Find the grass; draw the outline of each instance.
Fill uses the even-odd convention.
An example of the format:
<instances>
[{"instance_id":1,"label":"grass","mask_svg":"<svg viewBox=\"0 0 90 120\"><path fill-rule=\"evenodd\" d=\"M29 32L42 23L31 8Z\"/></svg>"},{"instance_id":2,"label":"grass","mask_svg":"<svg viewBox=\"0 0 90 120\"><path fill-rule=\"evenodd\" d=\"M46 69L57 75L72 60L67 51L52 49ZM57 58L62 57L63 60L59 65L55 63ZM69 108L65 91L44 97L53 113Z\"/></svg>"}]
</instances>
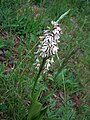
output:
<instances>
[{"instance_id":1,"label":"grass","mask_svg":"<svg viewBox=\"0 0 90 120\"><path fill-rule=\"evenodd\" d=\"M31 103L32 97L31 99L31 94L35 78L38 73L33 65L34 61L35 63L34 52L36 51L38 42L38 37L47 26L50 26L50 20L57 20L59 16L68 10L71 9L70 13L61 21L61 26L63 33L61 37L61 41L59 45L60 50L58 55L60 59L55 58L55 63L47 75L41 74L39 78L38 85L37 83L36 89L38 92L39 86L43 85L42 91L39 97L39 101L44 105L42 106L48 106L48 110L45 115L42 119L45 120L55 119L56 120L90 120L89 106L90 88L89 89L90 81L89 83L90 75L90 67L89 63L90 59L90 41L89 43L90 36L90 32L89 34L90 28L90 2L87 0L49 0L51 1L45 0L25 0L27 1L21 0L1 0L0 9L0 62L1 60L0 69L0 94L1 92L0 100L1 104L0 105L0 119L13 120L27 120L27 111Z\"/></svg>"}]
</instances>

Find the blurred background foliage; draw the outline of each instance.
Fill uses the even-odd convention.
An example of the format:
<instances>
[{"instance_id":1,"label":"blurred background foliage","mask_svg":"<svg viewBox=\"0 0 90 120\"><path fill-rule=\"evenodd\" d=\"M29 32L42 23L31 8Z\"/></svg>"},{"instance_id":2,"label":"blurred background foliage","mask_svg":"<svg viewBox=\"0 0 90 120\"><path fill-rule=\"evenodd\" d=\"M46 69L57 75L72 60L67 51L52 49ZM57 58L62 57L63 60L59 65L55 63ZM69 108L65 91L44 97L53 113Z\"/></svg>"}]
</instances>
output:
<instances>
[{"instance_id":1,"label":"blurred background foliage","mask_svg":"<svg viewBox=\"0 0 90 120\"><path fill-rule=\"evenodd\" d=\"M1 0L0 3L0 94L1 92L0 99L0 119L13 120L27 120L28 108L31 102L31 92L35 77L38 72L33 65L34 61L35 63L34 52L36 51L38 42L39 42L38 37L42 32L42 30L47 28L47 26L51 27L50 20L57 20L59 16L65 12L69 9L71 9L70 13L62 20L60 24L64 35L61 36L59 47L59 60L55 57L55 63L47 75L41 75L37 87L37 92L40 85L43 84L43 90L39 98L39 100L44 106L48 106L48 110L46 114L42 119L45 120L55 119L56 120L60 119L61 120L89 120L90 118L89 106L90 104L90 63L89 65L90 59L90 4L90 0ZM55 79L54 76L58 71L58 75ZM60 72L60 66L62 66L62 70Z\"/></svg>"}]
</instances>

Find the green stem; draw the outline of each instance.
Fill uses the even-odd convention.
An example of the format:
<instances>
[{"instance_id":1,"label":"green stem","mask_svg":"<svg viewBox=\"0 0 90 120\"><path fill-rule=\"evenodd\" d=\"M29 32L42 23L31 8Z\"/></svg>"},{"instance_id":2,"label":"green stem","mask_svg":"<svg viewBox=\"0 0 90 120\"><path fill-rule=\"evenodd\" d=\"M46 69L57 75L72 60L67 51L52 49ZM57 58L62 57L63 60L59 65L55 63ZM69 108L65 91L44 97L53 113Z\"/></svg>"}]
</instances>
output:
<instances>
[{"instance_id":1,"label":"green stem","mask_svg":"<svg viewBox=\"0 0 90 120\"><path fill-rule=\"evenodd\" d=\"M42 70L44 65L46 61L46 58L44 58L40 67L39 71L35 80L34 86L33 84L32 95L31 93L32 97L33 97L36 85L37 85L38 79Z\"/></svg>"}]
</instances>

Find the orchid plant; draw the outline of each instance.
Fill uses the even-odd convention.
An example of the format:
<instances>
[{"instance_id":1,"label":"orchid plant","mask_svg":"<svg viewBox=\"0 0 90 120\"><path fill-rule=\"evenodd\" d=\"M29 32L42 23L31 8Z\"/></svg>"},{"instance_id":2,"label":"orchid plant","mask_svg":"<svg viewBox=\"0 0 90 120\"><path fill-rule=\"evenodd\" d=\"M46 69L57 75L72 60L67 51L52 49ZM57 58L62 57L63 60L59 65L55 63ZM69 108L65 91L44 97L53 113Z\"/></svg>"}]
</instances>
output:
<instances>
[{"instance_id":1,"label":"orchid plant","mask_svg":"<svg viewBox=\"0 0 90 120\"><path fill-rule=\"evenodd\" d=\"M51 31L49 27L47 30L44 30L42 36L39 37L40 43L37 47L39 49L35 52L36 62L34 65L35 65L37 70L39 70L38 74L37 74L33 87L32 92L31 96L32 94L32 101L28 111L28 120L41 120L43 115L46 113L47 109L47 107L45 107L43 108L41 103L38 100L38 98L42 90L42 87L40 87L37 93L35 93L35 89L38 82L39 77L42 71L44 73L48 72L48 71L50 67L54 62L54 55L57 55L58 54L59 46L58 48L58 43L60 42L59 40L62 33L62 30L59 24L59 22L62 18L63 19L64 16L68 14L70 10L69 10L66 12L62 15L61 15L57 21L51 21L52 26L52 30ZM40 59L42 59L42 63L40 63Z\"/></svg>"},{"instance_id":2,"label":"orchid plant","mask_svg":"<svg viewBox=\"0 0 90 120\"><path fill-rule=\"evenodd\" d=\"M53 28L51 31L50 28L48 30L44 30L42 36L39 36L40 44L36 47L38 47L38 50L35 52L36 62L34 65L35 65L37 70L39 70L38 74L35 81L32 91L32 96L33 96L37 82L41 72L43 71L43 73L49 72L48 71L50 67L54 62L54 55L57 55L59 49L58 44L60 42L59 40L62 33L62 30L59 23L60 21L61 20L68 14L70 10L69 10L66 12L62 15L61 15L57 21L51 21L51 23ZM40 58L42 58L42 64L40 64Z\"/></svg>"},{"instance_id":3,"label":"orchid plant","mask_svg":"<svg viewBox=\"0 0 90 120\"><path fill-rule=\"evenodd\" d=\"M51 23L53 27L53 30L52 31L48 30L44 30L43 33L43 35L39 37L40 39L40 44L38 45L38 49L36 53L35 52L36 56L36 68L39 69L40 65L39 57L43 57L41 58L43 59L47 58L45 64L44 68L44 72L48 71L51 64L53 64L54 60L53 59L53 55L57 54L58 50L59 49L58 44L60 37L60 36L62 33L62 31L59 24L56 22L52 21Z\"/></svg>"}]
</instances>

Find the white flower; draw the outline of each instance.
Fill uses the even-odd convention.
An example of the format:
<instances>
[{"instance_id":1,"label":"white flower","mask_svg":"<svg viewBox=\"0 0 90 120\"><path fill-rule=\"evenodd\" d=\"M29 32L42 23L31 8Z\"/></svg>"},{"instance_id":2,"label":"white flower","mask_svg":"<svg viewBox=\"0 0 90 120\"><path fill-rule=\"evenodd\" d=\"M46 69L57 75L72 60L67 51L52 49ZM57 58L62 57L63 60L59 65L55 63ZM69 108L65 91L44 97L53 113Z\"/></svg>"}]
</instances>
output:
<instances>
[{"instance_id":1,"label":"white flower","mask_svg":"<svg viewBox=\"0 0 90 120\"><path fill-rule=\"evenodd\" d=\"M49 70L49 69L51 65L54 61L53 59L53 55L57 54L57 53L59 49L58 44L60 37L60 36L62 33L61 29L58 23L54 21L51 22L51 23L53 26L53 30L50 31L50 28L49 30L45 30L43 31L43 35L39 37L40 41L40 45L39 43L37 52L35 52L36 56L38 56L39 59L39 57L46 58L47 58L44 68L46 69L44 70ZM36 58L37 66L37 68L40 67L40 64Z\"/></svg>"},{"instance_id":2,"label":"white flower","mask_svg":"<svg viewBox=\"0 0 90 120\"><path fill-rule=\"evenodd\" d=\"M49 70L50 65L51 67L50 59L47 59L45 65L45 69L48 70Z\"/></svg>"},{"instance_id":3,"label":"white flower","mask_svg":"<svg viewBox=\"0 0 90 120\"><path fill-rule=\"evenodd\" d=\"M56 34L54 37L55 41L59 42L61 41L59 41L60 37L60 36Z\"/></svg>"},{"instance_id":4,"label":"white flower","mask_svg":"<svg viewBox=\"0 0 90 120\"><path fill-rule=\"evenodd\" d=\"M53 54L57 54L59 48L56 46L54 46L53 49Z\"/></svg>"},{"instance_id":5,"label":"white flower","mask_svg":"<svg viewBox=\"0 0 90 120\"><path fill-rule=\"evenodd\" d=\"M55 26L59 25L58 24L57 22L53 21L51 21L51 24Z\"/></svg>"},{"instance_id":6,"label":"white flower","mask_svg":"<svg viewBox=\"0 0 90 120\"><path fill-rule=\"evenodd\" d=\"M53 57L52 59L51 57L51 63L55 62L54 61Z\"/></svg>"},{"instance_id":7,"label":"white flower","mask_svg":"<svg viewBox=\"0 0 90 120\"><path fill-rule=\"evenodd\" d=\"M60 31L56 28L57 29L55 29L52 31L54 35L58 34L58 36Z\"/></svg>"},{"instance_id":8,"label":"white flower","mask_svg":"<svg viewBox=\"0 0 90 120\"><path fill-rule=\"evenodd\" d=\"M38 58L36 58L36 62L32 65L35 65L37 70L39 70L40 66L40 62Z\"/></svg>"}]
</instances>

